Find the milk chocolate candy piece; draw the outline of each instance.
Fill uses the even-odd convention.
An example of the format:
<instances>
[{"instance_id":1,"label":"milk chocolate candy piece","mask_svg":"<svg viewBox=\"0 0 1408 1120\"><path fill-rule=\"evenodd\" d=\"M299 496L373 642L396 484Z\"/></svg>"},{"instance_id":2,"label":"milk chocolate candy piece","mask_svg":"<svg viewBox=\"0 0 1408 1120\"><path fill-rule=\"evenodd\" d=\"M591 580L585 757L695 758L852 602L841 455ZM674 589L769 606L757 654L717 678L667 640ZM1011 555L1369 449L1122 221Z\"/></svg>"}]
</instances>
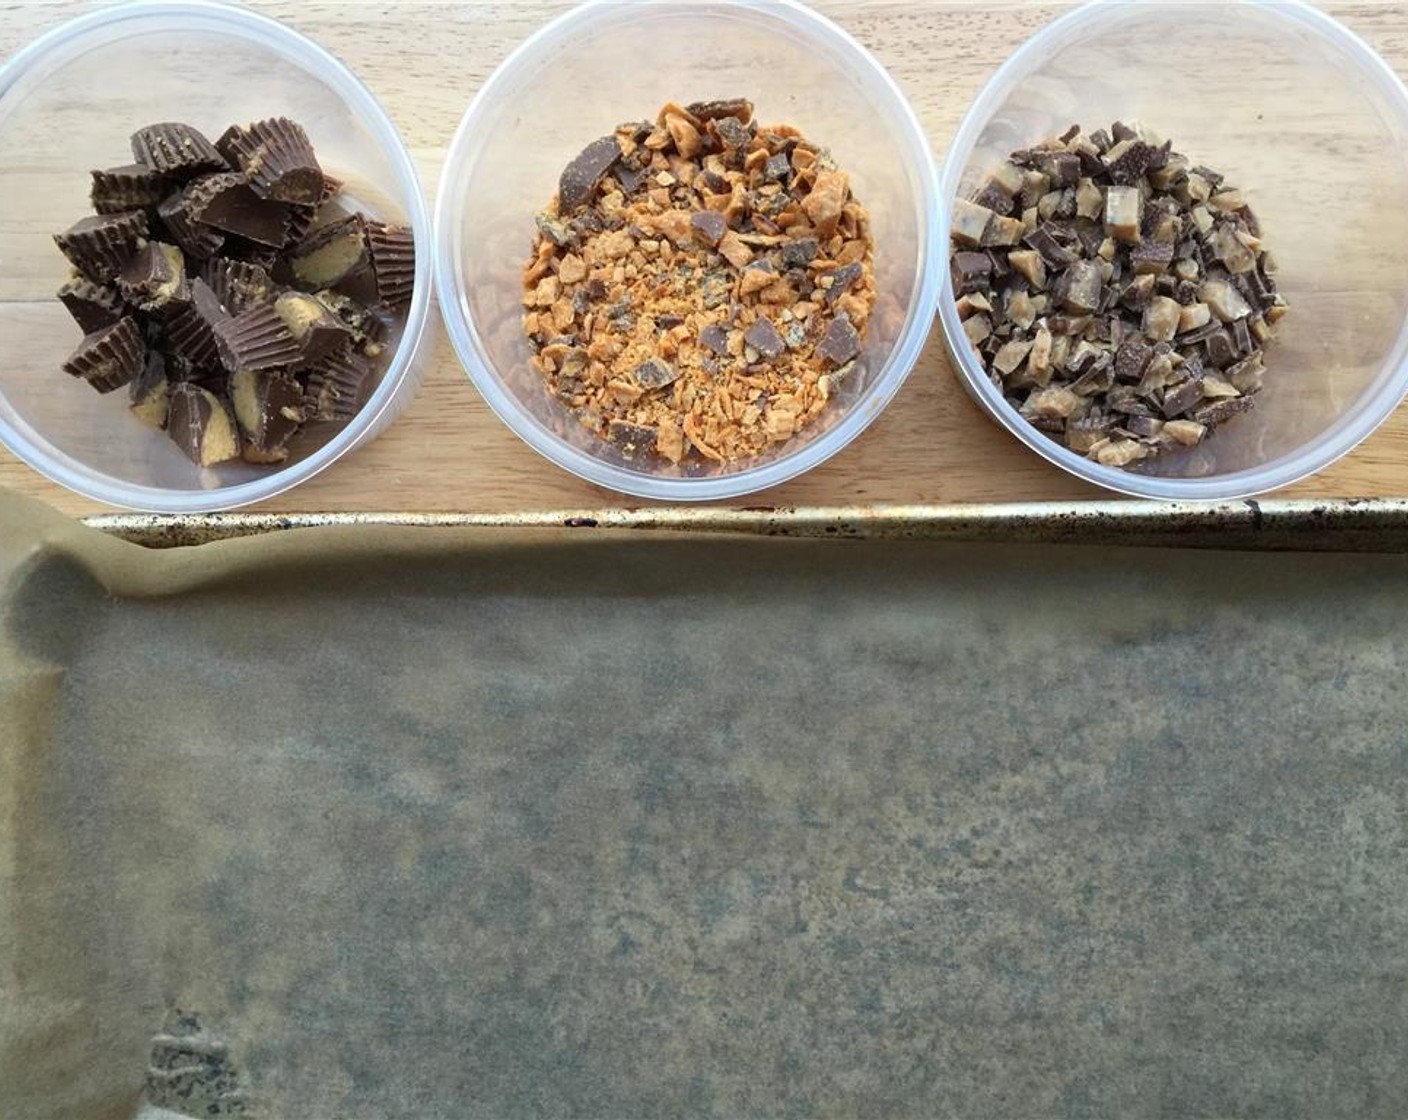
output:
<instances>
[{"instance_id":1,"label":"milk chocolate candy piece","mask_svg":"<svg viewBox=\"0 0 1408 1120\"><path fill-rule=\"evenodd\" d=\"M242 370L264 370L287 366L299 360L301 353L300 345L272 305L256 304L215 324L214 333L221 362L231 372Z\"/></svg>"},{"instance_id":2,"label":"milk chocolate candy piece","mask_svg":"<svg viewBox=\"0 0 1408 1120\"><path fill-rule=\"evenodd\" d=\"M728 356L728 330L719 323L710 323L701 330L699 336L700 344L712 351L716 356L723 357Z\"/></svg>"},{"instance_id":3,"label":"milk chocolate candy piece","mask_svg":"<svg viewBox=\"0 0 1408 1120\"><path fill-rule=\"evenodd\" d=\"M93 208L98 214L117 213L129 210L138 210L156 206L170 191L172 183L164 176L141 163L91 171L92 182L90 196Z\"/></svg>"},{"instance_id":4,"label":"milk chocolate candy piece","mask_svg":"<svg viewBox=\"0 0 1408 1120\"><path fill-rule=\"evenodd\" d=\"M771 361L781 355L785 349L784 341L771 321L764 317L760 317L745 331L744 338L745 343L763 357Z\"/></svg>"},{"instance_id":5,"label":"milk chocolate candy piece","mask_svg":"<svg viewBox=\"0 0 1408 1120\"><path fill-rule=\"evenodd\" d=\"M298 365L311 364L335 350L345 349L351 344L353 337L352 331L339 317L313 296L302 292L287 292L278 296L274 303L274 309L300 347Z\"/></svg>"},{"instance_id":6,"label":"milk chocolate candy piece","mask_svg":"<svg viewBox=\"0 0 1408 1120\"><path fill-rule=\"evenodd\" d=\"M145 423L160 430L166 428L170 401L170 383L167 378L165 358L158 352L149 350L143 371L130 383L130 411Z\"/></svg>"},{"instance_id":7,"label":"milk chocolate candy piece","mask_svg":"<svg viewBox=\"0 0 1408 1120\"><path fill-rule=\"evenodd\" d=\"M182 123L162 122L145 127L131 136L131 146L135 160L156 172L176 178L188 179L203 173L228 170L228 164L207 138L195 128Z\"/></svg>"},{"instance_id":8,"label":"milk chocolate candy piece","mask_svg":"<svg viewBox=\"0 0 1408 1120\"><path fill-rule=\"evenodd\" d=\"M352 330L354 343L359 346L378 341L383 337L385 324L372 310L341 292L329 290L323 290L313 293L316 299L341 319Z\"/></svg>"},{"instance_id":9,"label":"milk chocolate candy piece","mask_svg":"<svg viewBox=\"0 0 1408 1120\"><path fill-rule=\"evenodd\" d=\"M307 380L306 397L307 417L311 420L342 422L350 421L360 409L370 387L372 367L367 361L354 353L335 352L322 359L310 369Z\"/></svg>"},{"instance_id":10,"label":"milk chocolate candy piece","mask_svg":"<svg viewBox=\"0 0 1408 1120\"><path fill-rule=\"evenodd\" d=\"M259 197L238 172L225 172L205 176L192 182L185 191L187 211L196 222L235 234L262 245L279 248L285 244L290 217L289 204Z\"/></svg>"},{"instance_id":11,"label":"milk chocolate candy piece","mask_svg":"<svg viewBox=\"0 0 1408 1120\"><path fill-rule=\"evenodd\" d=\"M662 359L653 357L637 366L634 372L635 379L642 388L648 391L662 388L671 384L680 376L679 371Z\"/></svg>"},{"instance_id":12,"label":"milk chocolate candy piece","mask_svg":"<svg viewBox=\"0 0 1408 1120\"><path fill-rule=\"evenodd\" d=\"M292 377L280 373L242 369L232 374L229 382L232 405L243 440L243 455L246 460L261 463L280 462L287 458L289 442L301 427L306 415L306 403L303 390Z\"/></svg>"},{"instance_id":13,"label":"milk chocolate candy piece","mask_svg":"<svg viewBox=\"0 0 1408 1120\"><path fill-rule=\"evenodd\" d=\"M415 247L411 230L405 226L369 220L365 223L367 245L377 294L380 300L389 306L398 307L409 303L413 294L415 275Z\"/></svg>"},{"instance_id":14,"label":"milk chocolate candy piece","mask_svg":"<svg viewBox=\"0 0 1408 1120\"><path fill-rule=\"evenodd\" d=\"M138 249L147 232L147 217L142 211L135 210L84 217L53 239L71 263L90 279L98 283L105 283L113 280L126 262Z\"/></svg>"},{"instance_id":15,"label":"milk chocolate candy piece","mask_svg":"<svg viewBox=\"0 0 1408 1120\"><path fill-rule=\"evenodd\" d=\"M191 382L179 382L170 388L167 432L174 442L186 456L201 467L209 467L241 457L241 442L233 413L226 401L209 390Z\"/></svg>"},{"instance_id":16,"label":"milk chocolate candy piece","mask_svg":"<svg viewBox=\"0 0 1408 1120\"><path fill-rule=\"evenodd\" d=\"M825 289L825 302L833 303L850 288L861 275L863 270L860 262L852 262L825 275L830 278L830 284Z\"/></svg>"},{"instance_id":17,"label":"milk chocolate candy piece","mask_svg":"<svg viewBox=\"0 0 1408 1120\"><path fill-rule=\"evenodd\" d=\"M954 254L951 263L952 282L956 294L962 294L979 291L988 285L993 271L993 260L986 253L962 251Z\"/></svg>"},{"instance_id":18,"label":"milk chocolate candy piece","mask_svg":"<svg viewBox=\"0 0 1408 1120\"><path fill-rule=\"evenodd\" d=\"M134 319L129 316L85 336L63 365L64 371L75 377L85 380L101 393L108 393L128 383L141 372L145 359L146 349L141 330Z\"/></svg>"},{"instance_id":19,"label":"milk chocolate candy piece","mask_svg":"<svg viewBox=\"0 0 1408 1120\"><path fill-rule=\"evenodd\" d=\"M701 121L718 120L725 117L736 118L741 124L746 124L752 119L754 108L752 102L745 98L726 99L696 102L686 105L686 111Z\"/></svg>"},{"instance_id":20,"label":"milk chocolate candy piece","mask_svg":"<svg viewBox=\"0 0 1408 1120\"><path fill-rule=\"evenodd\" d=\"M233 314L239 314L254 304L270 302L275 297L276 286L268 271L259 265L251 262L220 257L214 257L202 264L200 272L201 277L226 309Z\"/></svg>"},{"instance_id":21,"label":"milk chocolate candy piece","mask_svg":"<svg viewBox=\"0 0 1408 1120\"><path fill-rule=\"evenodd\" d=\"M289 253L288 264L293 277L300 284L311 289L329 288L368 266L369 258L364 219L358 214L316 229Z\"/></svg>"},{"instance_id":22,"label":"milk chocolate candy piece","mask_svg":"<svg viewBox=\"0 0 1408 1120\"><path fill-rule=\"evenodd\" d=\"M631 459L648 454L654 449L658 436L657 428L618 420L610 420L607 426L606 439L619 447L623 458Z\"/></svg>"},{"instance_id":23,"label":"milk chocolate candy piece","mask_svg":"<svg viewBox=\"0 0 1408 1120\"><path fill-rule=\"evenodd\" d=\"M57 296L86 335L117 322L125 313L125 303L114 285L96 284L79 274L75 274L60 287Z\"/></svg>"},{"instance_id":24,"label":"milk chocolate candy piece","mask_svg":"<svg viewBox=\"0 0 1408 1120\"><path fill-rule=\"evenodd\" d=\"M203 280L197 278L190 282L191 301L173 314L166 326L166 338L170 352L180 356L197 369L214 369L220 366L219 350L214 332L215 326L229 317L228 313L210 288Z\"/></svg>"},{"instance_id":25,"label":"milk chocolate candy piece","mask_svg":"<svg viewBox=\"0 0 1408 1120\"><path fill-rule=\"evenodd\" d=\"M727 221L721 212L710 210L706 210L693 213L690 218L690 225L693 232L703 241L712 247L716 248L727 230Z\"/></svg>"},{"instance_id":26,"label":"milk chocolate candy piece","mask_svg":"<svg viewBox=\"0 0 1408 1120\"><path fill-rule=\"evenodd\" d=\"M310 142L302 126L286 118L279 117L255 122L246 126L233 126L216 142L221 154L243 172L255 193L267 199L303 205L318 205L323 199L324 178Z\"/></svg>"},{"instance_id":27,"label":"milk chocolate candy piece","mask_svg":"<svg viewBox=\"0 0 1408 1120\"><path fill-rule=\"evenodd\" d=\"M226 240L225 233L212 227L198 223L191 217L188 194L184 191L177 191L160 202L157 207L158 218L171 238L189 260L198 260L208 258L221 250Z\"/></svg>"},{"instance_id":28,"label":"milk chocolate candy piece","mask_svg":"<svg viewBox=\"0 0 1408 1120\"><path fill-rule=\"evenodd\" d=\"M840 366L856 356L860 352L859 336L847 314L843 312L828 326L817 349L819 355L833 366Z\"/></svg>"},{"instance_id":29,"label":"milk chocolate candy piece","mask_svg":"<svg viewBox=\"0 0 1408 1120\"><path fill-rule=\"evenodd\" d=\"M176 303L189 302L189 290L185 272L183 255L177 246L150 240L128 261L118 276L117 284L124 298L140 310L149 314L161 312Z\"/></svg>"},{"instance_id":30,"label":"milk chocolate candy piece","mask_svg":"<svg viewBox=\"0 0 1408 1120\"><path fill-rule=\"evenodd\" d=\"M559 213L565 216L588 201L598 182L620 157L620 147L614 135L600 138L589 145L563 170L559 182Z\"/></svg>"}]
</instances>

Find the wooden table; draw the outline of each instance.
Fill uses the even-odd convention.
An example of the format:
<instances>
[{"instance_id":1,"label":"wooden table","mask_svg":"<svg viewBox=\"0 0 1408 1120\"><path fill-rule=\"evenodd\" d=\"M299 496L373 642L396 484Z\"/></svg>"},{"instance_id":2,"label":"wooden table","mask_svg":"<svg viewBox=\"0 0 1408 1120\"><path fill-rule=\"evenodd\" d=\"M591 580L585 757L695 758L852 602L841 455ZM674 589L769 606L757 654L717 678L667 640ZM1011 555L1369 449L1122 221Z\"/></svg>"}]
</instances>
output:
<instances>
[{"instance_id":1,"label":"wooden table","mask_svg":"<svg viewBox=\"0 0 1408 1120\"><path fill-rule=\"evenodd\" d=\"M485 513L643 504L584 483L539 457L498 421L472 388L438 322L435 363L421 392L395 425L370 446L264 508L282 511L460 511ZM746 501L777 506L1040 501L1108 497L1044 463L985 418L962 390L947 362L937 325L920 362L883 416L845 451L807 475ZM387 106L420 165L426 190L433 198L446 146L470 97L493 68L539 24L571 5L565 0L458 0L453 4L420 0L283 0L255 5L318 40L359 74ZM981 84L1021 42L1070 5L1064 2L917 0L817 0L816 7L857 36L895 76L914 104L936 152L942 153ZM1319 475L1286 490L1282 496L1310 498L1408 495L1408 409L1402 409L1353 454ZM1408 74L1408 4L1334 1L1322 5L1379 51L1400 74ZM87 2L0 6L0 56L7 56L38 32L92 7ZM103 509L45 480L0 449L0 486L28 493L76 515Z\"/></svg>"}]
</instances>

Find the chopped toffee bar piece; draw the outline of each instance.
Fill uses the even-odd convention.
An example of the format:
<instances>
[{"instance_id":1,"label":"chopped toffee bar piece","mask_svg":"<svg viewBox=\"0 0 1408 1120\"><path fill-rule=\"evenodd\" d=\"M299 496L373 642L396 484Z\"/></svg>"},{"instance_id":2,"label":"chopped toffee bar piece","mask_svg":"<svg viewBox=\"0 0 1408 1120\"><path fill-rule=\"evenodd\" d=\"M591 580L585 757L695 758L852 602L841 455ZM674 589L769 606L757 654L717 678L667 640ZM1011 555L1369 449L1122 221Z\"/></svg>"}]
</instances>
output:
<instances>
[{"instance_id":1,"label":"chopped toffee bar piece","mask_svg":"<svg viewBox=\"0 0 1408 1120\"><path fill-rule=\"evenodd\" d=\"M390 337L394 339L415 287L415 244L408 227L352 210L338 178L322 172L305 129L285 117L274 117L228 128L214 145L189 124L152 124L131 136L137 163L92 171L90 197L95 213L54 238L75 269L56 294L84 334L62 368L104 393L129 384L130 411L135 419L167 434L195 462L205 467L238 459L257 465L279 464L295 453L308 423L345 424L356 416L373 389ZM684 316L660 314L659 331L690 330ZM588 364L585 347L576 347L577 359L563 360L562 370L583 372ZM669 395L670 384L662 381L656 395ZM598 279L585 288L605 294Z\"/></svg>"},{"instance_id":2,"label":"chopped toffee bar piece","mask_svg":"<svg viewBox=\"0 0 1408 1120\"><path fill-rule=\"evenodd\" d=\"M59 248L74 266L91 280L101 284L113 280L131 255L135 253L148 232L147 215L138 209L116 213L87 216L53 238Z\"/></svg>"},{"instance_id":3,"label":"chopped toffee bar piece","mask_svg":"<svg viewBox=\"0 0 1408 1120\"><path fill-rule=\"evenodd\" d=\"M86 335L64 364L63 369L72 376L86 381L99 392L108 393L127 384L142 371L145 359L146 349L141 330L133 318L126 316L117 322Z\"/></svg>"},{"instance_id":4,"label":"chopped toffee bar piece","mask_svg":"<svg viewBox=\"0 0 1408 1120\"><path fill-rule=\"evenodd\" d=\"M178 178L189 178L202 173L228 170L228 165L212 143L200 132L186 123L164 122L146 126L131 136L132 153L137 162L160 174Z\"/></svg>"},{"instance_id":5,"label":"chopped toffee bar piece","mask_svg":"<svg viewBox=\"0 0 1408 1120\"><path fill-rule=\"evenodd\" d=\"M1077 128L1009 157L971 199L955 203L950 268L963 332L1008 402L1048 436L1103 464L1128 468L1194 446L1230 417L1251 407L1264 379L1263 347L1286 308L1272 281L1260 225L1242 193L1144 131L1119 123L1087 135ZM1002 223L1018 221L1021 236L1014 239Z\"/></svg>"},{"instance_id":6,"label":"chopped toffee bar piece","mask_svg":"<svg viewBox=\"0 0 1408 1120\"><path fill-rule=\"evenodd\" d=\"M170 387L167 431L173 441L188 458L201 467L208 467L239 458L241 454L241 442L232 408L228 402L205 388L190 382L180 382Z\"/></svg>"},{"instance_id":7,"label":"chopped toffee bar piece","mask_svg":"<svg viewBox=\"0 0 1408 1120\"><path fill-rule=\"evenodd\" d=\"M601 137L589 145L564 169L559 182L559 212L566 215L586 203L597 185L606 173L621 156L621 150L615 136Z\"/></svg>"}]
</instances>

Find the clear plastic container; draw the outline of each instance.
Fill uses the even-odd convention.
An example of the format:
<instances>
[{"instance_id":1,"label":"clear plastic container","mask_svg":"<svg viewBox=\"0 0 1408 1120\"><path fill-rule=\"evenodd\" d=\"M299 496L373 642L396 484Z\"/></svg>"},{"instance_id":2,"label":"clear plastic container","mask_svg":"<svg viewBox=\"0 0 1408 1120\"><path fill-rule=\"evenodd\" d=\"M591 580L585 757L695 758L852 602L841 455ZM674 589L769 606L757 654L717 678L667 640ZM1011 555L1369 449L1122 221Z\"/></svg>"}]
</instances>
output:
<instances>
[{"instance_id":1,"label":"clear plastic container","mask_svg":"<svg viewBox=\"0 0 1408 1120\"><path fill-rule=\"evenodd\" d=\"M448 156L437 200L437 279L450 338L476 386L500 418L537 451L586 480L637 496L676 500L729 498L779 483L827 459L858 435L884 408L916 361L930 329L939 288L938 198L931 151L912 110L890 77L853 38L802 5L781 1L667 0L650 4L597 0L571 10L530 37L491 75L465 114ZM759 121L795 124L813 142L829 147L873 219L878 296L863 355L867 371L804 432L757 458L721 466L626 460L549 398L520 326L521 270L530 252L535 215L553 196L562 168L587 144L625 121L653 115L661 104L739 96L753 100Z\"/></svg>"},{"instance_id":2,"label":"clear plastic container","mask_svg":"<svg viewBox=\"0 0 1408 1120\"><path fill-rule=\"evenodd\" d=\"M949 152L941 183L944 201L968 196L1007 154L1079 124L1092 131L1117 119L1141 121L1195 161L1217 170L1249 195L1267 246L1280 265L1276 280L1290 307L1266 353L1266 384L1251 411L1233 418L1193 450L1153 461L1137 473L1099 465L1057 444L1025 422L992 385L961 329L946 268L940 316L951 354L969 391L992 417L1040 455L1081 478L1123 493L1166 499L1232 499L1283 487L1317 471L1351 450L1393 412L1408 388L1408 95L1393 71L1357 37L1316 9L1288 0L1211 3L1110 0L1079 8L1034 36L989 80L963 122Z\"/></svg>"},{"instance_id":3,"label":"clear plastic container","mask_svg":"<svg viewBox=\"0 0 1408 1120\"><path fill-rule=\"evenodd\" d=\"M53 480L81 494L113 505L159 512L200 512L231 508L271 497L312 476L384 429L417 390L423 364L431 296L430 225L416 170L394 126L368 90L339 60L300 34L271 19L225 5L138 3L105 9L56 28L13 57L0 72L0 262L0 439L13 453ZM125 390L101 396L59 368L82 334L54 295L69 270L51 237L88 212L89 169L131 162L128 135L151 121L184 120L216 136L229 124L285 114L306 126L323 168L347 182L346 194L360 208L411 225L418 248L416 291L401 337L369 402L352 423L314 442L305 439L292 460L276 469L235 463L204 470L189 461L171 441L127 414Z\"/></svg>"}]
</instances>

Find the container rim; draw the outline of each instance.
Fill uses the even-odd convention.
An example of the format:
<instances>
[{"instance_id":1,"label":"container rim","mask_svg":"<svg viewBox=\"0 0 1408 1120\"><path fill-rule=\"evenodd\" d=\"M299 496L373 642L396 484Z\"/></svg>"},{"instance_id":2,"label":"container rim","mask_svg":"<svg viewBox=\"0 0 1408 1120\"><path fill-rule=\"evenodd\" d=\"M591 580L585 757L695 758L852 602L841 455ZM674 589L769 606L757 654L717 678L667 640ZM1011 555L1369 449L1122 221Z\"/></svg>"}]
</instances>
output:
<instances>
[{"instance_id":1,"label":"container rim","mask_svg":"<svg viewBox=\"0 0 1408 1120\"><path fill-rule=\"evenodd\" d=\"M140 0L76 17L41 34L0 66L0 104L21 79L41 61L92 34L132 24L135 31L201 30L231 35L262 44L299 63L334 90L355 113L389 157L417 248L415 287L401 339L376 390L354 420L305 459L256 480L204 490L181 491L122 482L53 447L21 417L15 425L0 417L0 442L44 477L85 497L118 507L161 513L200 513L231 509L276 496L318 474L354 448L388 410L406 378L427 328L432 300L432 269L427 251L432 236L429 215L416 167L393 121L367 86L334 54L282 21L218 0ZM165 20L168 25L139 29L134 25Z\"/></svg>"},{"instance_id":2,"label":"container rim","mask_svg":"<svg viewBox=\"0 0 1408 1120\"><path fill-rule=\"evenodd\" d=\"M481 396L504 424L543 457L584 480L638 498L683 501L704 501L739 497L787 481L833 456L865 430L889 403L918 360L928 338L940 292L940 269L934 265L942 245L938 179L930 144L909 101L889 73L868 50L844 29L796 0L608 0L586 0L536 30L499 63L471 100L450 144L438 190L435 212L435 269L444 321L457 356ZM783 454L771 462L713 477L661 478L615 466L571 445L532 416L499 381L477 328L470 316L458 267L458 199L452 185L460 177L477 124L495 114L499 92L528 58L570 27L599 18L605 9L628 9L637 16L643 8L689 5L756 12L832 41L869 72L890 102L906 147L905 158L918 182L923 224L916 250L917 282L897 342L866 391L841 420L794 452Z\"/></svg>"},{"instance_id":3,"label":"container rim","mask_svg":"<svg viewBox=\"0 0 1408 1120\"><path fill-rule=\"evenodd\" d=\"M1134 474L1088 460L1043 435L1021 418L987 377L968 344L958 317L948 259L948 215L960 191L963 172L989 115L989 108L1018 85L1029 63L1073 42L1087 27L1110 16L1124 17L1139 7L1159 6L1169 0L1092 0L1050 22L1031 37L990 76L967 111L945 155L941 180L941 203L945 218L941 296L938 311L947 349L966 389L995 421L1041 457L1077 477L1110 490L1135 497L1182 501L1212 501L1245 498L1288 486L1322 470L1352 451L1381 425L1408 394L1408 320L1403 324L1379 370L1358 397L1357 406L1342 415L1312 441L1262 466L1206 478L1168 478ZM1237 0L1237 6L1254 9L1307 29L1340 50L1381 89L1408 129L1408 89L1386 62L1356 34L1304 0Z\"/></svg>"}]
</instances>

